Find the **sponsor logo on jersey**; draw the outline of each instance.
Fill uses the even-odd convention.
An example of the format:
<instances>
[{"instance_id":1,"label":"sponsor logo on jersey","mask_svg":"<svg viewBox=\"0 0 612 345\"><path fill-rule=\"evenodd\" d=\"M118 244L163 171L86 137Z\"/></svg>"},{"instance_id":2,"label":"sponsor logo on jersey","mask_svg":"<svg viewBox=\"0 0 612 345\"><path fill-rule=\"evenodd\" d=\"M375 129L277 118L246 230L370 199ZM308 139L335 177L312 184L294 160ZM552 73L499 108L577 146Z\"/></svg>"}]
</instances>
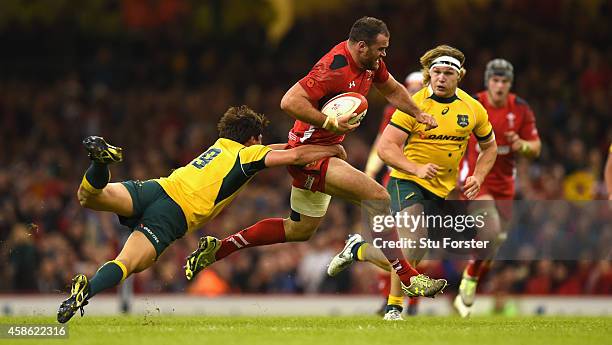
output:
<instances>
[{"instance_id":1,"label":"sponsor logo on jersey","mask_svg":"<svg viewBox=\"0 0 612 345\"><path fill-rule=\"evenodd\" d=\"M438 135L432 134L428 136L427 135L426 139L433 140L442 140L459 141L463 141L467 139L467 137L463 136L444 135L442 134Z\"/></svg>"},{"instance_id":2,"label":"sponsor logo on jersey","mask_svg":"<svg viewBox=\"0 0 612 345\"><path fill-rule=\"evenodd\" d=\"M352 88L356 86L356 85L355 81L351 81L350 83L349 81L349 86L347 87Z\"/></svg>"},{"instance_id":3,"label":"sponsor logo on jersey","mask_svg":"<svg viewBox=\"0 0 612 345\"><path fill-rule=\"evenodd\" d=\"M449 109L449 107L447 106L442 110L441 114L444 115L446 115L448 113Z\"/></svg>"},{"instance_id":4,"label":"sponsor logo on jersey","mask_svg":"<svg viewBox=\"0 0 612 345\"><path fill-rule=\"evenodd\" d=\"M468 115L458 114L457 117L457 124L462 127L467 127L469 124L469 119Z\"/></svg>"}]
</instances>

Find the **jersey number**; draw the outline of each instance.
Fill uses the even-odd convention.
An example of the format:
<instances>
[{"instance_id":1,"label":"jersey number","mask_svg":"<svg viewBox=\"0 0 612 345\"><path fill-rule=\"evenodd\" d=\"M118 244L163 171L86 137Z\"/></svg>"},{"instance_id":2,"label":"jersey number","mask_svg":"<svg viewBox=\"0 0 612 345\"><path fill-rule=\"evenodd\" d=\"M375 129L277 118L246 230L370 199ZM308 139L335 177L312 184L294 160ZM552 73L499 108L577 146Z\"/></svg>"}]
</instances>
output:
<instances>
[{"instance_id":1,"label":"jersey number","mask_svg":"<svg viewBox=\"0 0 612 345\"><path fill-rule=\"evenodd\" d=\"M192 162L192 165L199 169L202 169L216 157L221 153L221 149L215 148L210 148Z\"/></svg>"}]
</instances>

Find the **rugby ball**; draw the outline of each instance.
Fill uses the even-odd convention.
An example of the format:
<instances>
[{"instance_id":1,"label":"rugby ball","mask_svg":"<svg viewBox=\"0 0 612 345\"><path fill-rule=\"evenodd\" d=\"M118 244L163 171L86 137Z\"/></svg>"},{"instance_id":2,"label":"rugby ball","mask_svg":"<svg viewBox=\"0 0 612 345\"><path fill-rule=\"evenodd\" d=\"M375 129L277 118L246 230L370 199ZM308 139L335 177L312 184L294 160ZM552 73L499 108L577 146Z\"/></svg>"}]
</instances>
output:
<instances>
[{"instance_id":1,"label":"rugby ball","mask_svg":"<svg viewBox=\"0 0 612 345\"><path fill-rule=\"evenodd\" d=\"M358 115L350 120L349 119L349 124L355 124L361 122L365 116L368 108L368 103L366 98L362 95L356 92L348 92L337 95L324 104L321 110L322 113L329 117L338 117L347 114L357 113Z\"/></svg>"}]
</instances>

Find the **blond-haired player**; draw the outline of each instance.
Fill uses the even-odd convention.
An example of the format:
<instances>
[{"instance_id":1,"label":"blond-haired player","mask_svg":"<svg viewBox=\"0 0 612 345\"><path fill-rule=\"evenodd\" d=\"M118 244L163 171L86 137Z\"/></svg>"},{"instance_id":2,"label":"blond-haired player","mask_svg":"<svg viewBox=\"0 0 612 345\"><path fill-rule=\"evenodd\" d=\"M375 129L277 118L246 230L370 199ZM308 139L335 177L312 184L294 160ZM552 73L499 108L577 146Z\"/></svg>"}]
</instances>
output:
<instances>
[{"instance_id":1,"label":"blond-haired player","mask_svg":"<svg viewBox=\"0 0 612 345\"><path fill-rule=\"evenodd\" d=\"M493 165L497 155L497 147L494 134L486 111L480 103L458 87L458 83L465 75L464 63L465 55L457 49L446 45L440 45L426 52L420 59L423 72L425 88L415 94L413 99L420 108L432 115L438 124L436 128L428 130L401 111L396 111L381 137L377 147L380 158L387 164L393 168L387 190L391 196L393 212L406 212L408 216L420 215L424 212L435 211L454 188L457 180L459 165L471 133L478 139L481 152L473 175L468 176L462 191L468 199L473 199L477 194L484 179ZM336 274L354 260L368 261L388 270L389 266L385 265L379 249L365 242L359 242L346 247L331 260L329 273ZM427 248L410 248L405 251L412 265L416 265L425 254ZM419 226L413 233L422 238L428 229ZM402 301L390 301L392 305ZM388 319L400 320L400 316Z\"/></svg>"}]
</instances>

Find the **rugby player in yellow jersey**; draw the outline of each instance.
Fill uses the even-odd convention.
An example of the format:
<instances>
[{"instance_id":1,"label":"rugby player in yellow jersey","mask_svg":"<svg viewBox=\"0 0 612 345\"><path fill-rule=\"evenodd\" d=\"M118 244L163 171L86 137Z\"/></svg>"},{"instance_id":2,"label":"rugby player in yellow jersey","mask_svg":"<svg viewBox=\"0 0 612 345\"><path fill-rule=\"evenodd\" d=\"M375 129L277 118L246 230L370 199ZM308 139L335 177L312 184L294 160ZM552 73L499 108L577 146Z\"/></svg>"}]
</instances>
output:
<instances>
[{"instance_id":1,"label":"rugby player in yellow jersey","mask_svg":"<svg viewBox=\"0 0 612 345\"><path fill-rule=\"evenodd\" d=\"M419 215L424 211L424 203L436 205L443 201L455 187L460 162L465 152L470 133L474 133L479 142L481 150L474 174L466 179L463 192L468 199L472 199L477 195L481 185L494 163L497 155L497 148L493 130L486 111L480 103L457 86L465 74L464 64L465 60L464 54L456 48L442 45L426 52L420 59L426 87L422 89L413 96L415 103L425 112L433 115L439 127L426 131L425 127L406 114L400 111L395 112L380 138L377 149L380 158L388 165L392 167L391 178L386 187L390 195L393 213L405 212L409 215ZM362 241L347 246L332 259L328 272L335 275L353 261L368 261L390 271L389 267L379 249ZM407 249L407 256L413 265L417 265L427 249ZM401 320L401 314L389 308L385 320ZM402 305L402 296L389 296L388 306ZM396 276L392 274L392 291L397 289L399 282ZM425 229L416 229L415 234L422 236Z\"/></svg>"},{"instance_id":2,"label":"rugby player in yellow jersey","mask_svg":"<svg viewBox=\"0 0 612 345\"><path fill-rule=\"evenodd\" d=\"M264 168L289 165L304 165L320 159L336 156L345 160L346 154L340 145L321 146L307 145L287 150L272 150L277 147L284 148L285 144L266 146L261 144L263 130L268 123L266 118L245 106L229 108L218 123L219 139L203 153L187 165L176 170L168 177L144 181L126 181L119 183L109 183L110 175L108 164L122 161L122 149L106 143L103 138L92 136L85 139L84 143L92 163L84 176L78 191L79 202L84 207L99 211L113 212L119 216L120 222L133 230L117 257L103 265L90 280L82 273L73 278L70 297L61 303L56 319L64 324L80 309L83 316L83 308L94 295L119 283L133 273L141 272L151 266L168 246L186 233L199 228L214 217L232 201L254 175Z\"/></svg>"}]
</instances>

